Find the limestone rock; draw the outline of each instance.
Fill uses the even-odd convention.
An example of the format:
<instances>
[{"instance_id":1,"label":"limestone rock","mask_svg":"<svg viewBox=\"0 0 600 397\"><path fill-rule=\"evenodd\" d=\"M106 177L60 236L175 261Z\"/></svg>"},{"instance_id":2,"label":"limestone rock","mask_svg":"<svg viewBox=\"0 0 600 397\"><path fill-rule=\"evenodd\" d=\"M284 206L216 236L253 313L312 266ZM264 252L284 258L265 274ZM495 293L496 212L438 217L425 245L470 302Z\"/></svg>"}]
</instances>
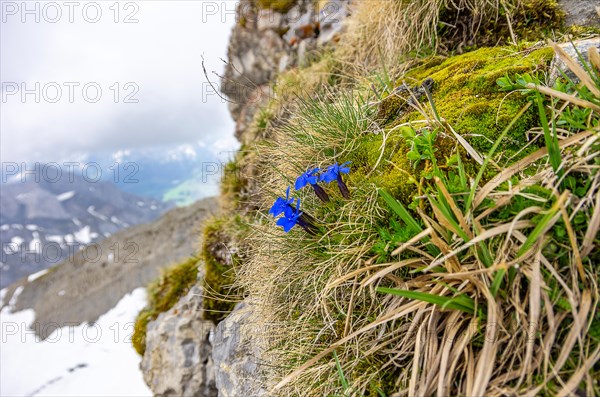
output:
<instances>
[{"instance_id":1,"label":"limestone rock","mask_svg":"<svg viewBox=\"0 0 600 397\"><path fill-rule=\"evenodd\" d=\"M585 26L593 26L600 27L600 3L596 0L559 0L560 5L566 14L566 19L565 21L568 26L576 25Z\"/></svg>"},{"instance_id":2,"label":"limestone rock","mask_svg":"<svg viewBox=\"0 0 600 397\"><path fill-rule=\"evenodd\" d=\"M146 382L156 396L211 397L217 396L212 355L212 346L211 339L214 332L214 324L210 321L202 320L201 314L202 306L202 289L198 286L194 286L186 296L180 300L173 308L159 315L157 319L148 324L146 338L146 350L140 366Z\"/></svg>"},{"instance_id":3,"label":"limestone rock","mask_svg":"<svg viewBox=\"0 0 600 397\"><path fill-rule=\"evenodd\" d=\"M267 394L262 377L261 363L265 363L265 355L261 350L263 336L254 322L256 314L253 305L248 302L240 302L226 319L217 326L214 339L213 358L215 367L216 383L219 393L219 397L261 397Z\"/></svg>"},{"instance_id":4,"label":"limestone rock","mask_svg":"<svg viewBox=\"0 0 600 397\"><path fill-rule=\"evenodd\" d=\"M336 40L339 32L343 29L345 19L349 13L349 0L330 0L322 4L322 9L316 10L314 0L297 0L295 5L286 13L279 13L272 10L259 9L252 0L240 0L237 10L239 22L233 29L228 50L228 62L221 84L221 91L230 100L229 109L236 124L236 135L241 142L246 141L242 136L248 124L253 118L258 107L253 95L271 84L279 73L296 66L307 63L307 54Z\"/></svg>"},{"instance_id":5,"label":"limestone rock","mask_svg":"<svg viewBox=\"0 0 600 397\"><path fill-rule=\"evenodd\" d=\"M596 47L600 51L600 38L596 37L591 39L575 41L572 43L562 43L558 45L575 61L580 64L582 60L587 63L589 63L588 52L591 47ZM560 71L565 72L567 76L574 81L578 81L577 77L571 72L564 61L557 55L555 55L551 65L550 82L552 85L556 78L562 75Z\"/></svg>"}]
</instances>

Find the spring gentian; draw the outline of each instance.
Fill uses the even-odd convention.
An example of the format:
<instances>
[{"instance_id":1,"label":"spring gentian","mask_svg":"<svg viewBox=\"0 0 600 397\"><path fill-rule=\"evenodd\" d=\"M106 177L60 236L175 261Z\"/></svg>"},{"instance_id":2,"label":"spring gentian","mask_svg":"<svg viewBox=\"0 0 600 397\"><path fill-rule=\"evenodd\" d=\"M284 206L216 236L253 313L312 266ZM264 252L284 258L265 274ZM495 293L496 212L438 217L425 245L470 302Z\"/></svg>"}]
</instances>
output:
<instances>
[{"instance_id":1,"label":"spring gentian","mask_svg":"<svg viewBox=\"0 0 600 397\"><path fill-rule=\"evenodd\" d=\"M288 187L286 191L286 199L284 199L280 197L278 197L269 211L269 214L271 214L275 217L285 212L290 206L294 202L294 198L290 199L289 195L290 193L290 187Z\"/></svg>"},{"instance_id":2,"label":"spring gentian","mask_svg":"<svg viewBox=\"0 0 600 397\"><path fill-rule=\"evenodd\" d=\"M350 170L347 166L351 162L347 162L340 165L337 163L328 167L327 171L320 175L320 180L326 183L330 183L336 180L339 189L341 193L344 198L349 198L349 191L347 187L342 178L342 174L349 174Z\"/></svg>"},{"instance_id":3,"label":"spring gentian","mask_svg":"<svg viewBox=\"0 0 600 397\"><path fill-rule=\"evenodd\" d=\"M297 178L295 184L295 189L299 190L309 184L311 185L316 195L325 203L329 202L329 198L326 192L317 184L318 180L317 174L320 170L318 167L313 169L309 169Z\"/></svg>"},{"instance_id":4,"label":"spring gentian","mask_svg":"<svg viewBox=\"0 0 600 397\"><path fill-rule=\"evenodd\" d=\"M308 184L309 184L313 185L317 183L318 179L317 173L321 170L317 167L318 168L309 169L298 177L296 180L295 185L295 190L299 190Z\"/></svg>"},{"instance_id":5,"label":"spring gentian","mask_svg":"<svg viewBox=\"0 0 600 397\"><path fill-rule=\"evenodd\" d=\"M294 199L289 199L289 187L287 191L286 199L278 198L273 205L269 213L277 216L282 213L285 215L277 221L277 226L282 226L285 232L289 232L297 223L301 227L308 233L312 235L317 235L320 230L315 219L309 215L304 213L300 209L300 199L297 200L295 208L293 205Z\"/></svg>"},{"instance_id":6,"label":"spring gentian","mask_svg":"<svg viewBox=\"0 0 600 397\"><path fill-rule=\"evenodd\" d=\"M302 214L300 210L300 200L298 199L297 203L295 208L288 204L284 211L284 216L277 221L277 225L282 227L286 233L290 231L297 223Z\"/></svg>"}]
</instances>

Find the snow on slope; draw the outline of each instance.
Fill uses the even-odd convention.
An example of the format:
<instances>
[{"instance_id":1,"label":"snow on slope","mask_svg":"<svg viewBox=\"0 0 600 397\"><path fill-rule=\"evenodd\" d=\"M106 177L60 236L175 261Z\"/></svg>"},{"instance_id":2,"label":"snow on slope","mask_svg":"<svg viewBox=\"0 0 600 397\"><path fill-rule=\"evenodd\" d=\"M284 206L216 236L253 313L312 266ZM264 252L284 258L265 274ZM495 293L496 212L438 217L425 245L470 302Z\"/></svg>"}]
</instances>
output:
<instances>
[{"instance_id":1,"label":"snow on slope","mask_svg":"<svg viewBox=\"0 0 600 397\"><path fill-rule=\"evenodd\" d=\"M146 304L146 293L144 288L139 288L121 299L117 305L99 318L95 324L63 327L54 331L45 341L41 341L28 327L34 319L35 314L32 309L10 314L8 306L0 312L1 342L0 347L0 396L13 396L152 396L151 392L145 384L139 366L141 359L132 347L130 340L136 315Z\"/></svg>"}]
</instances>

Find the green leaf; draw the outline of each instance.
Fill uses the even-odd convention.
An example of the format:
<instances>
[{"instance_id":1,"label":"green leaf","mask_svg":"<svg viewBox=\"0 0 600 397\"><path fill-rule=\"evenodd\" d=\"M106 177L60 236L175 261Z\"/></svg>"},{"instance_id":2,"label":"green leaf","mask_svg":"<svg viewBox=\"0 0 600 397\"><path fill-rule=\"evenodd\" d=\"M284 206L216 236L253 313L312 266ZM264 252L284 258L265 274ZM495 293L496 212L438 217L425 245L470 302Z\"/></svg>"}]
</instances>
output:
<instances>
[{"instance_id":1,"label":"green leaf","mask_svg":"<svg viewBox=\"0 0 600 397\"><path fill-rule=\"evenodd\" d=\"M412 161L416 161L421 159L421 156L418 151L414 150L407 153L407 158Z\"/></svg>"},{"instance_id":2,"label":"green leaf","mask_svg":"<svg viewBox=\"0 0 600 397\"><path fill-rule=\"evenodd\" d=\"M338 375L340 379L340 381L345 392L348 390L349 386L348 382L344 374L336 351L332 351L335 359L336 366L338 371Z\"/></svg>"},{"instance_id":3,"label":"green leaf","mask_svg":"<svg viewBox=\"0 0 600 397\"><path fill-rule=\"evenodd\" d=\"M469 314L474 314L475 310L475 305L472 299L463 295L451 298L422 292L404 290L382 287L377 287L377 292L385 293L400 296L407 298L421 301L437 305L444 308L462 311Z\"/></svg>"},{"instance_id":4,"label":"green leaf","mask_svg":"<svg viewBox=\"0 0 600 397\"><path fill-rule=\"evenodd\" d=\"M543 128L545 143L548 151L550 162L555 173L560 177L562 176L563 172L558 172L559 169L562 162L558 140L554 124L553 123L551 132L546 115L541 94L538 94L536 100L540 117L540 121Z\"/></svg>"}]
</instances>

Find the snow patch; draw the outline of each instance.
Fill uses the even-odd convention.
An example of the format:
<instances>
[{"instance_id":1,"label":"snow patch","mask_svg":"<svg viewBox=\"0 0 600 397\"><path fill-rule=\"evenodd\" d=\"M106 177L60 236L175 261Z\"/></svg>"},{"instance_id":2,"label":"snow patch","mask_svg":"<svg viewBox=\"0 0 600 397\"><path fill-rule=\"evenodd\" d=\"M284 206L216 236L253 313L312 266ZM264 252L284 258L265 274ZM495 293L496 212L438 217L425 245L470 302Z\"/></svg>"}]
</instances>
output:
<instances>
[{"instance_id":1,"label":"snow patch","mask_svg":"<svg viewBox=\"0 0 600 397\"><path fill-rule=\"evenodd\" d=\"M59 202L65 201L75 196L75 191L69 191L65 192L56 196L56 197Z\"/></svg>"},{"instance_id":2,"label":"snow patch","mask_svg":"<svg viewBox=\"0 0 600 397\"><path fill-rule=\"evenodd\" d=\"M0 226L0 230L2 231L6 231L10 229L10 225L6 224L4 224Z\"/></svg>"},{"instance_id":3,"label":"snow patch","mask_svg":"<svg viewBox=\"0 0 600 397\"><path fill-rule=\"evenodd\" d=\"M116 306L103 315L93 324L84 324L56 329L44 342L26 328L34 320L35 314L32 309L11 314L7 307L0 312L1 329L5 331L1 342L0 357L2 364L0 368L0 395L71 396L151 396L152 394L144 382L139 366L141 359L132 347L130 339L136 315L146 305L146 293L144 288L139 288L122 298Z\"/></svg>"},{"instance_id":4,"label":"snow patch","mask_svg":"<svg viewBox=\"0 0 600 397\"><path fill-rule=\"evenodd\" d=\"M8 255L11 255L17 253L20 249L22 245L25 240L19 236L15 236L11 238L11 242L7 244L3 244L3 248L4 252Z\"/></svg>"},{"instance_id":5,"label":"snow patch","mask_svg":"<svg viewBox=\"0 0 600 397\"><path fill-rule=\"evenodd\" d=\"M62 236L58 235L49 235L45 237L47 242L57 243L57 244L62 246L64 241Z\"/></svg>"},{"instance_id":6,"label":"snow patch","mask_svg":"<svg viewBox=\"0 0 600 397\"><path fill-rule=\"evenodd\" d=\"M92 240L90 230L90 226L88 225L76 232L74 234L75 239L79 242L83 244L89 244Z\"/></svg>"},{"instance_id":7,"label":"snow patch","mask_svg":"<svg viewBox=\"0 0 600 397\"><path fill-rule=\"evenodd\" d=\"M29 224L25 226L26 229L30 231L34 231L39 230L39 227L37 225L31 224Z\"/></svg>"},{"instance_id":8,"label":"snow patch","mask_svg":"<svg viewBox=\"0 0 600 397\"><path fill-rule=\"evenodd\" d=\"M87 208L87 212L93 216L100 219L104 221L108 221L108 217L99 213L96 211L94 206L90 206Z\"/></svg>"},{"instance_id":9,"label":"snow patch","mask_svg":"<svg viewBox=\"0 0 600 397\"><path fill-rule=\"evenodd\" d=\"M37 279L43 276L48 273L49 270L47 269L40 271L32 274L27 277L27 281L30 282L32 282Z\"/></svg>"},{"instance_id":10,"label":"snow patch","mask_svg":"<svg viewBox=\"0 0 600 397\"><path fill-rule=\"evenodd\" d=\"M30 241L29 246L29 250L30 252L41 253L42 251L42 247L41 240L39 237L39 233L35 232L33 232L33 239Z\"/></svg>"},{"instance_id":11,"label":"snow patch","mask_svg":"<svg viewBox=\"0 0 600 397\"><path fill-rule=\"evenodd\" d=\"M24 288L23 286L18 286L13 293L12 297L10 299L6 308L1 311L4 312L4 310L12 310L12 309L16 304L19 296L22 292ZM1 313L0 311L0 315L1 317Z\"/></svg>"}]
</instances>

